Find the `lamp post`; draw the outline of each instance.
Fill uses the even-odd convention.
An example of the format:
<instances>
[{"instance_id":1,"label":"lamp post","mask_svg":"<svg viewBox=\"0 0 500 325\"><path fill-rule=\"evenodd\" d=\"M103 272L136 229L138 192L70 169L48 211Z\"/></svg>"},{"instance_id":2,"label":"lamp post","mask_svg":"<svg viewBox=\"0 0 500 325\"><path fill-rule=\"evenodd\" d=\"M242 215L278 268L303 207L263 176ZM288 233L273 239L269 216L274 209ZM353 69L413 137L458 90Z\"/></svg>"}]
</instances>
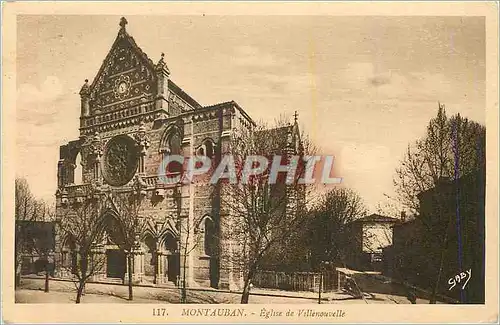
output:
<instances>
[{"instance_id":1,"label":"lamp post","mask_svg":"<svg viewBox=\"0 0 500 325\"><path fill-rule=\"evenodd\" d=\"M321 261L320 264L320 280L319 285L318 304L321 304L321 296L323 284L323 273L325 266L330 264L330 262L326 261Z\"/></svg>"}]
</instances>

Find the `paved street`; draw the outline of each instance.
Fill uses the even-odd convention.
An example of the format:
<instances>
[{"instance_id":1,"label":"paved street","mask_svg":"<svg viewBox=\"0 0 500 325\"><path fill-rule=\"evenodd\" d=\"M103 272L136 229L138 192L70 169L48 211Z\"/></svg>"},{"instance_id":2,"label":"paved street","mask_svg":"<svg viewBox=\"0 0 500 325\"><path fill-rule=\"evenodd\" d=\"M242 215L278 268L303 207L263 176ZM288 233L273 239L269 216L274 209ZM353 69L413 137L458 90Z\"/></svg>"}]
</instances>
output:
<instances>
[{"instance_id":1,"label":"paved street","mask_svg":"<svg viewBox=\"0 0 500 325\"><path fill-rule=\"evenodd\" d=\"M356 282L360 289L369 297L368 302L381 300L385 302L390 301L399 304L408 304L410 303L407 297L408 289L402 284L391 281L391 279L374 272L359 272L353 271L356 272L353 276L356 280ZM420 290L415 292L417 296L416 300L416 304L429 304L429 293ZM438 300L438 303L443 303Z\"/></svg>"},{"instance_id":2,"label":"paved street","mask_svg":"<svg viewBox=\"0 0 500 325\"><path fill-rule=\"evenodd\" d=\"M50 288L51 292L47 293L43 292L44 283L42 279L22 279L21 288L16 291L16 302L25 303L74 303L76 296L75 286L72 282L62 281L50 281ZM105 284L87 283L86 294L82 299L82 303L128 303L128 287L123 285ZM133 303L180 303L180 290L175 288L142 287L136 286L133 288L134 298ZM187 294L188 303L209 303L213 304L228 303L239 303L240 297L240 293L233 293L214 291L189 290ZM250 303L259 304L299 304L316 303L316 300L298 297L262 296L253 294L250 298Z\"/></svg>"}]
</instances>

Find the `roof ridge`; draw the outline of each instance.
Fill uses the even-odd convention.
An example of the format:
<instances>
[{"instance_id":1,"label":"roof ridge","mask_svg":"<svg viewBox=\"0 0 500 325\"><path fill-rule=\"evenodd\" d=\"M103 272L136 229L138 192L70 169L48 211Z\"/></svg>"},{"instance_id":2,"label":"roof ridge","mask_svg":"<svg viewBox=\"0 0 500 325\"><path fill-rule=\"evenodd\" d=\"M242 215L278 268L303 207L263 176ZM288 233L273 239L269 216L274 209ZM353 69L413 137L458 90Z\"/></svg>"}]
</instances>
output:
<instances>
[{"instance_id":1,"label":"roof ridge","mask_svg":"<svg viewBox=\"0 0 500 325\"><path fill-rule=\"evenodd\" d=\"M169 85L171 85L176 88L177 88L178 91L182 93L176 95L183 97L183 99L191 105L196 109L199 108L203 108L203 105L202 105L185 91L179 86L173 80L169 78Z\"/></svg>"},{"instance_id":2,"label":"roof ridge","mask_svg":"<svg viewBox=\"0 0 500 325\"><path fill-rule=\"evenodd\" d=\"M376 213L372 213L372 214L361 217L354 220L351 222L356 222L372 220L388 221L392 221L396 222L400 220L400 219L392 217L381 215Z\"/></svg>"},{"instance_id":3,"label":"roof ridge","mask_svg":"<svg viewBox=\"0 0 500 325\"><path fill-rule=\"evenodd\" d=\"M233 100L228 101L220 102L218 103L206 106L203 106L203 108L212 108L225 105L231 104L235 104L236 102Z\"/></svg>"}]
</instances>

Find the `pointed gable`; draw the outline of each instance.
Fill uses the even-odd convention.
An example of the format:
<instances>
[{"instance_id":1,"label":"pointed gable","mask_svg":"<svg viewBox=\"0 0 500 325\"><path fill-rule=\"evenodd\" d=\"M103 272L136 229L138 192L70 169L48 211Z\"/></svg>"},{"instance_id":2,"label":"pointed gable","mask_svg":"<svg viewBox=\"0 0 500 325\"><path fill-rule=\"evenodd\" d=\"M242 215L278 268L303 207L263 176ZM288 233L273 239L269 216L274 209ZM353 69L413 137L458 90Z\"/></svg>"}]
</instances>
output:
<instances>
[{"instance_id":1,"label":"pointed gable","mask_svg":"<svg viewBox=\"0 0 500 325\"><path fill-rule=\"evenodd\" d=\"M139 104L143 98L147 100L153 100L156 94L156 82L155 65L138 46L135 41L127 32L125 27L127 22L122 17L118 34L98 73L90 87L90 105L91 113L100 113Z\"/></svg>"}]
</instances>

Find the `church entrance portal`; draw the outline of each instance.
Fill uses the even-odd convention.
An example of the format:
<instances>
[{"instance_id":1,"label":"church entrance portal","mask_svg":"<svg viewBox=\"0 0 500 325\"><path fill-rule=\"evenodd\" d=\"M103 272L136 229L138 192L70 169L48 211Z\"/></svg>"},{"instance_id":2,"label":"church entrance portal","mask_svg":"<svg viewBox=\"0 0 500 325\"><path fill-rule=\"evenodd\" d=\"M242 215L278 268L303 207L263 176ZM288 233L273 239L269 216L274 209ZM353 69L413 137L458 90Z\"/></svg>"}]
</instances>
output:
<instances>
[{"instance_id":1,"label":"church entrance portal","mask_svg":"<svg viewBox=\"0 0 500 325\"><path fill-rule=\"evenodd\" d=\"M179 275L180 267L180 263L179 254L171 254L173 255L168 255L167 260L168 258L168 268L167 275L168 281L170 281L176 283L177 279Z\"/></svg>"},{"instance_id":2,"label":"church entrance portal","mask_svg":"<svg viewBox=\"0 0 500 325\"><path fill-rule=\"evenodd\" d=\"M126 260L124 252L120 250L116 249L109 249L106 251L107 261L107 277L114 278L119 278L123 279L125 275L126 271Z\"/></svg>"}]
</instances>

